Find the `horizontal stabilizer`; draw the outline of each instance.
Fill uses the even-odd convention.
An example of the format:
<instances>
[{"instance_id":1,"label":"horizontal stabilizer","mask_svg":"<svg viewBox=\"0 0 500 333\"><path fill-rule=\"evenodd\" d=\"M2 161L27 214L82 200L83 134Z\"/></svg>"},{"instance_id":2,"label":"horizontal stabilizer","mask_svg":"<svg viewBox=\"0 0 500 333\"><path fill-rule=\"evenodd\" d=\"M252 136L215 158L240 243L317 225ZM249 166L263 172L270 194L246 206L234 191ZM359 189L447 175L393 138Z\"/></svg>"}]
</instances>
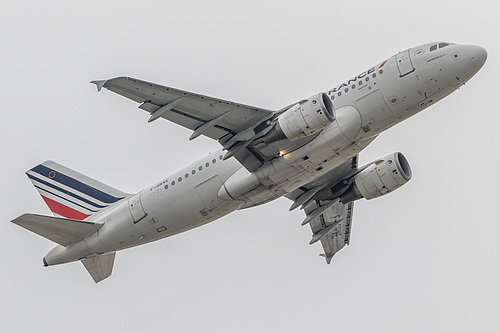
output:
<instances>
[{"instance_id":1,"label":"horizontal stabilizer","mask_svg":"<svg viewBox=\"0 0 500 333\"><path fill-rule=\"evenodd\" d=\"M112 273L115 257L116 252L111 252L113 253L109 253L101 255L97 255L86 259L82 259L81 261L96 283L100 282L110 276Z\"/></svg>"},{"instance_id":2,"label":"horizontal stabilizer","mask_svg":"<svg viewBox=\"0 0 500 333\"><path fill-rule=\"evenodd\" d=\"M66 247L79 241L91 235L99 229L104 224L67 219L40 215L32 214L24 214L11 221L12 222L26 229Z\"/></svg>"}]
</instances>

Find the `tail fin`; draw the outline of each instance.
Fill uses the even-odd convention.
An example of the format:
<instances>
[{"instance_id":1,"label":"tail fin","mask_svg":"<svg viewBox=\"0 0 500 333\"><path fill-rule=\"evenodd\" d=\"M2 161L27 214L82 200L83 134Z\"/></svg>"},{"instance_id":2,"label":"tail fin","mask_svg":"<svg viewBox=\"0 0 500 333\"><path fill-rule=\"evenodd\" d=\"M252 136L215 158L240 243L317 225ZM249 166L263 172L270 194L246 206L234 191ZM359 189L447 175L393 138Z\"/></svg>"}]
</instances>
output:
<instances>
[{"instance_id":1,"label":"tail fin","mask_svg":"<svg viewBox=\"0 0 500 333\"><path fill-rule=\"evenodd\" d=\"M125 198L129 197L130 195L115 189L79 173L52 161L47 161L26 172L26 173L54 215L76 220L84 220L90 216Z\"/></svg>"}]
</instances>

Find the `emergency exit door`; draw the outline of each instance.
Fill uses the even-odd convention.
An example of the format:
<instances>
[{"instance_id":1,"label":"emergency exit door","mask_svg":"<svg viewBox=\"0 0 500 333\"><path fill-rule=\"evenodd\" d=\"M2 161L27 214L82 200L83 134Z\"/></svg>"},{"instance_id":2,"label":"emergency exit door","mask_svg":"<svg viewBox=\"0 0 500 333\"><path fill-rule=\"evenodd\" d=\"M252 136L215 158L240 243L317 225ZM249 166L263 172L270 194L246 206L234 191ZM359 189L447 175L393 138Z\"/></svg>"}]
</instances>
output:
<instances>
[{"instance_id":1,"label":"emergency exit door","mask_svg":"<svg viewBox=\"0 0 500 333\"><path fill-rule=\"evenodd\" d=\"M400 75L400 77L403 77L409 74L415 70L412 63L410 55L410 51L408 48L408 50L401 52L395 56L396 60L396 61Z\"/></svg>"},{"instance_id":2,"label":"emergency exit door","mask_svg":"<svg viewBox=\"0 0 500 333\"><path fill-rule=\"evenodd\" d=\"M141 193L139 193L130 198L129 200L129 204L128 202L130 212L135 223L139 222L142 219L147 215L144 210L142 205L141 198Z\"/></svg>"}]
</instances>

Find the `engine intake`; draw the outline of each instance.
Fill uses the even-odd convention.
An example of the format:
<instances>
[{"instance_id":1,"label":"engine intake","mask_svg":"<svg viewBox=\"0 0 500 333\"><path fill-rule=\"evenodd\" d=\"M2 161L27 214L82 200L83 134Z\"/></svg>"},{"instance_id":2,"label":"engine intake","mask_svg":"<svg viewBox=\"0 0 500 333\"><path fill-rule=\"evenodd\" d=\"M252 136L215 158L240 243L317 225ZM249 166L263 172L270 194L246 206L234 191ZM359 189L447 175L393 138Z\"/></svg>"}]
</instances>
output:
<instances>
[{"instance_id":1,"label":"engine intake","mask_svg":"<svg viewBox=\"0 0 500 333\"><path fill-rule=\"evenodd\" d=\"M382 196L397 189L408 182L412 176L410 165L402 153L397 152L381 159L355 176L354 182L342 196L341 194L340 201L345 204L363 198L368 200Z\"/></svg>"},{"instance_id":2,"label":"engine intake","mask_svg":"<svg viewBox=\"0 0 500 333\"><path fill-rule=\"evenodd\" d=\"M267 144L281 140L286 139L293 141L316 133L335 120L333 104L326 93L320 93L298 103L283 113L278 117L278 121L275 127L263 137L262 141Z\"/></svg>"}]
</instances>

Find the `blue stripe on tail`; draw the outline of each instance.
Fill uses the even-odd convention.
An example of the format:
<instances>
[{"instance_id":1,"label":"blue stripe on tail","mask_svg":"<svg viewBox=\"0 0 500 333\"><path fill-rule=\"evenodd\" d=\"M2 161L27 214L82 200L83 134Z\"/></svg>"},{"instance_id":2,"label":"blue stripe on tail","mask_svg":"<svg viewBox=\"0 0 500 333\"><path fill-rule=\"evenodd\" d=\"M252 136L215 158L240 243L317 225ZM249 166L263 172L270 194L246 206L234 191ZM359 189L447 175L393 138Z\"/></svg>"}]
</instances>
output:
<instances>
[{"instance_id":1,"label":"blue stripe on tail","mask_svg":"<svg viewBox=\"0 0 500 333\"><path fill-rule=\"evenodd\" d=\"M40 164L30 170L34 172L44 176L66 186L67 186L87 195L102 202L110 204L119 201L125 197L118 198L108 194L63 174L57 171Z\"/></svg>"},{"instance_id":2,"label":"blue stripe on tail","mask_svg":"<svg viewBox=\"0 0 500 333\"><path fill-rule=\"evenodd\" d=\"M52 188L58 191L68 195L83 202L100 209L108 207L100 205L84 198L71 192L42 180L32 175L28 174L27 175L28 177L33 180L47 186Z\"/></svg>"},{"instance_id":3,"label":"blue stripe on tail","mask_svg":"<svg viewBox=\"0 0 500 333\"><path fill-rule=\"evenodd\" d=\"M78 203L63 197L57 194L42 188L38 186L34 185L39 191L42 191L50 194L56 197L63 199L63 200L73 204L93 213L95 213L99 211L97 210L93 210ZM101 207L104 208L108 206L106 206Z\"/></svg>"}]
</instances>

